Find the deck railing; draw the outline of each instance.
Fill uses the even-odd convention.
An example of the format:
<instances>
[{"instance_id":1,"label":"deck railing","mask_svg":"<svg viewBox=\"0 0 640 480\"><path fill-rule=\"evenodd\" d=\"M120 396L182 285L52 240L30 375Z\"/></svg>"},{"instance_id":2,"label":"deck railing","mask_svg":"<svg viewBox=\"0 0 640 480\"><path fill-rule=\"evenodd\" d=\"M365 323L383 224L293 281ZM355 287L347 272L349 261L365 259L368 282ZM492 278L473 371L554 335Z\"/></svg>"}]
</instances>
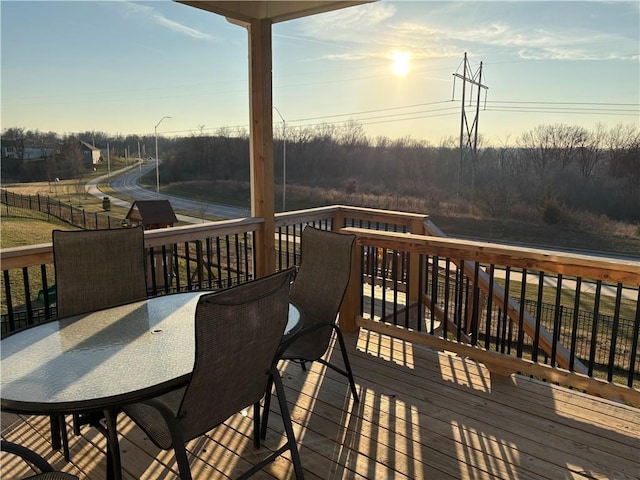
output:
<instances>
[{"instance_id":1,"label":"deck railing","mask_svg":"<svg viewBox=\"0 0 640 480\"><path fill-rule=\"evenodd\" d=\"M147 289L150 296L200 289L219 289L245 282L254 277L254 233L262 223L261 219L247 218L203 224L182 226L145 231ZM55 275L53 260L52 243L31 246L3 249L0 254L2 265L1 330L3 335L24 327L55 318Z\"/></svg>"},{"instance_id":2,"label":"deck railing","mask_svg":"<svg viewBox=\"0 0 640 480\"><path fill-rule=\"evenodd\" d=\"M348 294L351 301L360 300L362 316L356 319L356 325L475 358L486 364L493 373L502 374L521 372L574 386L596 394L640 404L640 397L633 387L638 385L639 374L638 341L640 322L640 262L570 254L527 248L519 248L482 242L463 241L433 236L378 231L356 228L345 228L358 236L361 264L351 284L359 291ZM357 285L356 278L368 280ZM426 222L425 230L434 227Z\"/></svg>"},{"instance_id":3,"label":"deck railing","mask_svg":"<svg viewBox=\"0 0 640 480\"><path fill-rule=\"evenodd\" d=\"M508 374L517 371L639 405L640 359L637 352L640 324L640 262L588 256L447 238L423 215L336 205L276 215L276 270L299 264L299 234L305 225L352 232L357 235L351 282L341 309L340 322L344 331L363 327L439 349L456 352L484 362L493 373ZM150 296L200 288L216 289L250 280L254 275L255 256L254 233L261 227L262 219L248 218L146 231L148 289ZM48 296L54 281L51 244L2 250L2 334L55 316L54 298Z\"/></svg>"}]
</instances>

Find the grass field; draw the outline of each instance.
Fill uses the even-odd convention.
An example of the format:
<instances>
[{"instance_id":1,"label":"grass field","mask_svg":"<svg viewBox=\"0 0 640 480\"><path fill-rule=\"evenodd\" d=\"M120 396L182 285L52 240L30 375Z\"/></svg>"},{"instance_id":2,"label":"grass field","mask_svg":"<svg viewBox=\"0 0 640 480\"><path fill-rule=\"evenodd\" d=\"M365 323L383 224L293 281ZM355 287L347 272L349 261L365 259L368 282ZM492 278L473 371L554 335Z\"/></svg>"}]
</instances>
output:
<instances>
[{"instance_id":1,"label":"grass field","mask_svg":"<svg viewBox=\"0 0 640 480\"><path fill-rule=\"evenodd\" d=\"M533 246L550 249L568 249L574 251L583 251L588 254L594 252L598 252L635 257L640 260L640 237L624 236L618 235L597 233L554 225L539 224L495 219L480 219L468 217L450 217L439 215L430 215L431 220L443 231L450 236L482 239L490 242L507 243L517 243L526 246Z\"/></svg>"},{"instance_id":2,"label":"grass field","mask_svg":"<svg viewBox=\"0 0 640 480\"><path fill-rule=\"evenodd\" d=\"M51 242L51 233L53 229L70 230L74 230L78 229L65 222L58 221L53 218L48 222L45 215L41 216L45 218L29 217L10 217L2 216L0 242L1 248L5 248L38 244Z\"/></svg>"}]
</instances>

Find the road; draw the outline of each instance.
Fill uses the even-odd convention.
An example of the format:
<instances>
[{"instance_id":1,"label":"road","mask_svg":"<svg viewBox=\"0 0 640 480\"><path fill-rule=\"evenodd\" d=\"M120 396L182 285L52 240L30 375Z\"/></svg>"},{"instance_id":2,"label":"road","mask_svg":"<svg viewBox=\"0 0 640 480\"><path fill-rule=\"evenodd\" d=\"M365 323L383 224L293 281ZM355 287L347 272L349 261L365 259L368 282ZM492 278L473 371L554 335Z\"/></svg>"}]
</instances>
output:
<instances>
[{"instance_id":1,"label":"road","mask_svg":"<svg viewBox=\"0 0 640 480\"><path fill-rule=\"evenodd\" d=\"M162 193L157 195L155 191L144 188L139 185L139 180L141 176L155 169L155 162L141 162L133 166L127 167L111 173L110 187L115 192L139 200L168 199L175 211L182 211L197 212L202 216L198 217L193 216L177 215L179 220L190 223L202 223L204 214L223 219L241 218L250 216L249 208L243 208L227 205L200 201L196 201ZM94 179L85 185L85 190L90 194L100 198L109 197L112 204L130 209L131 203L100 191L98 185L108 180L108 174Z\"/></svg>"}]
</instances>

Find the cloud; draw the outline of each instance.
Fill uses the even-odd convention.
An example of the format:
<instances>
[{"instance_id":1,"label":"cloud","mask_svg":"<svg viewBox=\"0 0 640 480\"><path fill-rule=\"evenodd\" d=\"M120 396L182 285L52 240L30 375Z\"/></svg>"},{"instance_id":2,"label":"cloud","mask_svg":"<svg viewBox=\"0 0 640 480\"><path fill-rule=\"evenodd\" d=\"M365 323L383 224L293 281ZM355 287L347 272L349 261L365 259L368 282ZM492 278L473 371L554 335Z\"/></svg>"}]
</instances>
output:
<instances>
[{"instance_id":1,"label":"cloud","mask_svg":"<svg viewBox=\"0 0 640 480\"><path fill-rule=\"evenodd\" d=\"M375 30L378 26L392 18L396 12L396 7L390 4L374 3L351 7L306 18L301 23L304 35L323 40L338 42L366 43L371 32Z\"/></svg>"},{"instance_id":2,"label":"cloud","mask_svg":"<svg viewBox=\"0 0 640 480\"><path fill-rule=\"evenodd\" d=\"M386 58L392 50L410 51L414 59L437 58L455 56L470 49L513 56L523 60L638 60L637 35L610 28L613 22L578 20L573 25L562 17L575 18L568 14L576 11L570 4L571 10L555 16L535 1L510 4L506 12L503 4L494 2L486 3L490 10L482 8L485 4L458 2L407 2L396 5L382 2L344 9L310 18L301 24L300 36L333 44L340 52L325 51L321 57L337 61L370 58ZM637 16L636 5L626 16Z\"/></svg>"},{"instance_id":3,"label":"cloud","mask_svg":"<svg viewBox=\"0 0 640 480\"><path fill-rule=\"evenodd\" d=\"M214 37L208 34L182 24L174 20L170 19L159 13L152 7L126 1L125 1L123 3L126 8L126 14L131 14L135 15L139 18L147 19L158 25L181 35L196 39L210 41L217 41Z\"/></svg>"}]
</instances>

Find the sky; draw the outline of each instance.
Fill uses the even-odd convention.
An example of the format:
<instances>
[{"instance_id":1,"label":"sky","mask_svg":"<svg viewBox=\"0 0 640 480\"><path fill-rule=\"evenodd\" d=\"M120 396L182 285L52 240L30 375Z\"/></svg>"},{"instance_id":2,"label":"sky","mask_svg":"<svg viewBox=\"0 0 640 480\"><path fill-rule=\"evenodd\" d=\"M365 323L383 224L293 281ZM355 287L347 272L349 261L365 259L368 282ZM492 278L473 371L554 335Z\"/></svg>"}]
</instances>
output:
<instances>
[{"instance_id":1,"label":"sky","mask_svg":"<svg viewBox=\"0 0 640 480\"><path fill-rule=\"evenodd\" d=\"M640 1L549 1L380 1L273 25L273 95L275 135L306 128L357 122L369 137L408 138L435 143L460 137L463 104L469 126L477 120L478 132L487 144L504 145L540 125L573 124L591 130L598 125L640 124ZM227 131L248 131L249 117L247 30L220 16L171 1L1 1L1 130L14 127L64 134L97 130L112 135L153 135L156 124L159 135L180 136ZM476 120L477 88L467 84L465 102L462 96L465 52L468 60L467 75L485 86L480 93L480 111Z\"/></svg>"}]
</instances>

